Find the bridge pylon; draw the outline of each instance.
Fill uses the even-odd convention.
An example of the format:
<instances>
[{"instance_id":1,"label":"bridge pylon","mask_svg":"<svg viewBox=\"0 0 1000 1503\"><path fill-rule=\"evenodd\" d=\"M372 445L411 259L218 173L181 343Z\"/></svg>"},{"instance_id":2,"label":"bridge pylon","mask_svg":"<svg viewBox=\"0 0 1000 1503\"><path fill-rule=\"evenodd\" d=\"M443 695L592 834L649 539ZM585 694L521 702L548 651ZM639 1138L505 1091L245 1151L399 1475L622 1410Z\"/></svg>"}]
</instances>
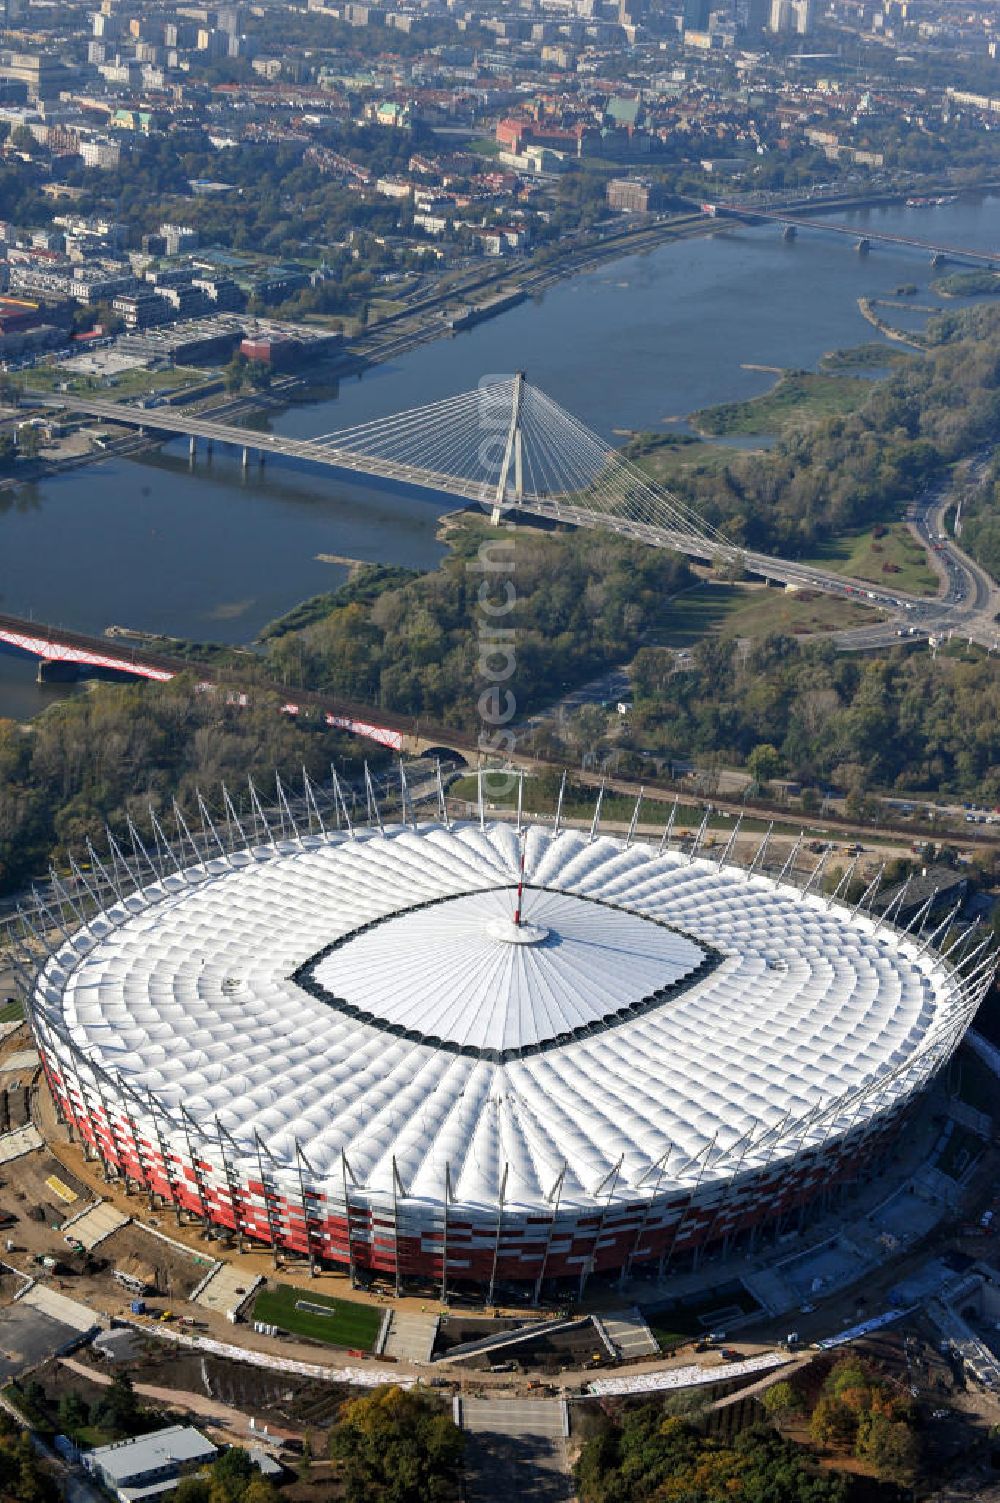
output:
<instances>
[{"instance_id":1,"label":"bridge pylon","mask_svg":"<svg viewBox=\"0 0 1000 1503\"><path fill-rule=\"evenodd\" d=\"M511 419L491 516L491 525L500 526L502 521L502 513L508 499L508 484L512 462L514 471L513 498L515 506L523 500L523 469L521 412L525 373L521 370L515 374L512 385Z\"/></svg>"}]
</instances>

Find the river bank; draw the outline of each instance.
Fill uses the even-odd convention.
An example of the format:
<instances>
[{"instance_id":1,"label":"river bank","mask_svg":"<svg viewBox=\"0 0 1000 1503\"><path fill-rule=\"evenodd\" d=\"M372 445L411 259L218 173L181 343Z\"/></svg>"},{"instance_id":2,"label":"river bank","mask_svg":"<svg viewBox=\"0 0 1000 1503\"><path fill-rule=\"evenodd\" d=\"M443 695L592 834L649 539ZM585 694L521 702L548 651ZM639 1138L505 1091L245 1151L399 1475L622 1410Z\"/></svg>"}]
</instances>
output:
<instances>
[{"instance_id":1,"label":"river bank","mask_svg":"<svg viewBox=\"0 0 1000 1503\"><path fill-rule=\"evenodd\" d=\"M614 429L663 434L665 416L760 397L774 385L773 371L747 368L828 369L830 353L861 347L841 368L858 374L914 357L887 341L881 354L858 308L858 297L889 298L902 283L919 282L923 293L933 272L915 253L896 247L858 257L842 237L811 232L789 245L775 229L699 221L699 232L556 281L546 291L461 334L428 339L402 356L390 354L311 401L273 402L247 419L277 434L308 439L474 389L483 377L526 369L534 383L610 443L621 443ZM304 598L330 590L347 577L348 565L321 562L317 555L430 569L446 547L436 535L445 506L439 497L282 461L244 473L237 454L199 452L192 464L185 439L127 458L114 458L0 493L0 610L100 634L112 621L165 636L242 645ZM1000 198L974 198L934 210L942 238L975 246L1000 243ZM16 694L18 714L31 713L33 665L24 665L15 681L0 659L0 713L11 713L8 687ZM863 211L894 231L909 232L919 211L900 207Z\"/></svg>"}]
</instances>

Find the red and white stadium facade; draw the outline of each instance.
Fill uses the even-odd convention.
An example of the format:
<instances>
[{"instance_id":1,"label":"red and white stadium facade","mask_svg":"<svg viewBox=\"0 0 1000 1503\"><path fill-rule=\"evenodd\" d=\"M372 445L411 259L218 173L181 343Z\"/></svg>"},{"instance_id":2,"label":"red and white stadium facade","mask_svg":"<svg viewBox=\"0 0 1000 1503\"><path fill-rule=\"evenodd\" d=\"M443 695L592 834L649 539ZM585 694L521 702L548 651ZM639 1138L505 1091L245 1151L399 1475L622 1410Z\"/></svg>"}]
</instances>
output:
<instances>
[{"instance_id":1,"label":"red and white stadium facade","mask_svg":"<svg viewBox=\"0 0 1000 1503\"><path fill-rule=\"evenodd\" d=\"M58 1113L112 1177L244 1240L324 1262L438 1286L534 1286L655 1263L663 1270L697 1250L784 1220L880 1160L919 1095L958 1045L993 975L993 956L976 954L960 968L933 948L943 929L908 935L881 918L763 874L636 842L537 827L430 823L285 838L149 873L149 881L117 892L34 968L29 1016Z\"/></svg>"}]
</instances>

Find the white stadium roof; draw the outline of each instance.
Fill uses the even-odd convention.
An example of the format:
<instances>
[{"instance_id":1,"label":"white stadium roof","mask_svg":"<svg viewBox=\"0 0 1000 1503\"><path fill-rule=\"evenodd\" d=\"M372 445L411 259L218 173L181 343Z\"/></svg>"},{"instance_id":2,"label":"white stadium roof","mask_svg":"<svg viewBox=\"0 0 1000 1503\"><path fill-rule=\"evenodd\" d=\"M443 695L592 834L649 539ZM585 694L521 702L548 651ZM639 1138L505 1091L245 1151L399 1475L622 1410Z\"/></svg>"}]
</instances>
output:
<instances>
[{"instance_id":1,"label":"white stadium roof","mask_svg":"<svg viewBox=\"0 0 1000 1503\"><path fill-rule=\"evenodd\" d=\"M563 1203L598 1201L620 1162L617 1193L635 1196L695 1180L710 1157L713 1175L731 1149L728 1171L827 1137L906 1096L953 1043L966 1000L956 971L888 926L747 871L615 839L529 828L520 842L512 827L429 825L304 838L206 863L127 900L128 920L97 918L45 967L36 1000L47 1019L142 1100L150 1094L179 1122L179 1107L210 1137L221 1126L250 1155L256 1129L277 1162L294 1163L297 1145L316 1174L339 1175L344 1151L358 1186L391 1191L394 1162L407 1195L440 1200L448 1167L455 1201L494 1205L504 1176L506 1204L539 1205L562 1174ZM523 849L523 933L512 924Z\"/></svg>"}]
</instances>

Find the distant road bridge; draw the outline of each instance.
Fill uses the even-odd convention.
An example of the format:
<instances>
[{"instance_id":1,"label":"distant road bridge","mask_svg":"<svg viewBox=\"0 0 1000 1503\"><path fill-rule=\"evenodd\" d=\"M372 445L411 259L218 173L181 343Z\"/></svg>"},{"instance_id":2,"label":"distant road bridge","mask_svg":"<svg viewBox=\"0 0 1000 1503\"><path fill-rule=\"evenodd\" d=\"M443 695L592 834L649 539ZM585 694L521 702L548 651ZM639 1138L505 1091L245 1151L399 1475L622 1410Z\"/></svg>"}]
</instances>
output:
<instances>
[{"instance_id":1,"label":"distant road bridge","mask_svg":"<svg viewBox=\"0 0 1000 1503\"><path fill-rule=\"evenodd\" d=\"M927 252L933 261L965 261L983 265L1000 270L1000 252L984 251L937 243L868 226L863 227L840 224L824 218L812 218L792 210L767 209L733 202L729 203L702 204L703 212L714 216L767 220L797 229L806 228L849 236L858 244L882 243L912 248Z\"/></svg>"},{"instance_id":2,"label":"distant road bridge","mask_svg":"<svg viewBox=\"0 0 1000 1503\"><path fill-rule=\"evenodd\" d=\"M505 514L522 513L579 527L600 528L707 562L724 558L771 582L844 596L862 596L887 607L901 609L902 593L787 560L737 548L678 497L656 484L637 466L517 373L454 397L328 434L306 439L258 432L197 413L168 407L141 408L73 395L36 396L40 405L78 412L164 436L187 436L193 452L198 442L228 446L242 453L244 467L255 457L277 456L410 485L477 504L498 524Z\"/></svg>"}]
</instances>

